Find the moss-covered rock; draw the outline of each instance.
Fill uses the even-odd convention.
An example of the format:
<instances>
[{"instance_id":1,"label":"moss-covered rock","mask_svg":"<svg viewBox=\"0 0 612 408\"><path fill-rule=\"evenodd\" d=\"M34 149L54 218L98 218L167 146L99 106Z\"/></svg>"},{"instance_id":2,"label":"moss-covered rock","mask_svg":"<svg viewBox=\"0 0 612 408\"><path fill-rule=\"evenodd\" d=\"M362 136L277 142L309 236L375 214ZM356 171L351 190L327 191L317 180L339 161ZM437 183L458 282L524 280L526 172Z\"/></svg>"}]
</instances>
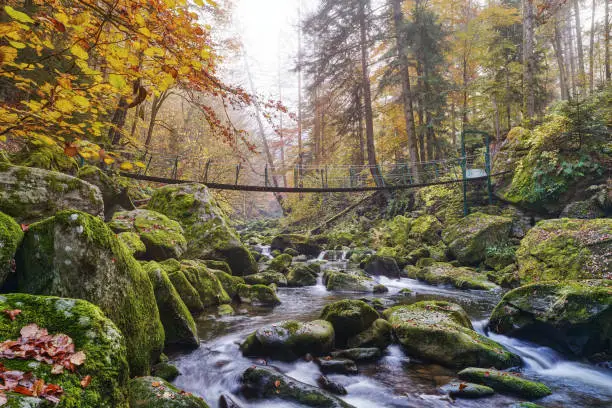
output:
<instances>
[{"instance_id":1,"label":"moss-covered rock","mask_svg":"<svg viewBox=\"0 0 612 408\"><path fill-rule=\"evenodd\" d=\"M52 335L63 333L71 338L77 351L83 351L86 357L85 362L73 373L66 370L61 374L51 374L52 365L33 360L11 359L0 359L6 370L15 370L33 373L35 377L62 387L63 393L57 408L128 408L126 386L129 377L125 341L119 330L111 320L107 318L97 306L83 300L29 295L25 294L0 294L0 310L9 310L18 309L22 311L13 322L7 318L0 319L0 341L17 340L23 327L33 323L47 330ZM18 404L12 405L11 399L20 400L10 393L8 406L51 406L36 398L30 398L32 405ZM85 389L80 383L87 374L91 376L91 383Z\"/></svg>"},{"instance_id":2,"label":"moss-covered rock","mask_svg":"<svg viewBox=\"0 0 612 408\"><path fill-rule=\"evenodd\" d=\"M237 288L237 294L240 301L244 303L259 304L269 306L274 306L281 303L274 288L264 285L252 285L240 284Z\"/></svg>"},{"instance_id":3,"label":"moss-covered rock","mask_svg":"<svg viewBox=\"0 0 612 408\"><path fill-rule=\"evenodd\" d=\"M334 345L334 328L328 321L318 320L304 323L293 320L289 320L261 328L249 335L241 345L241 350L244 355L253 357L259 356L279 358L285 360L294 360L308 353L315 355L322 355L330 352Z\"/></svg>"},{"instance_id":4,"label":"moss-covered rock","mask_svg":"<svg viewBox=\"0 0 612 408\"><path fill-rule=\"evenodd\" d=\"M244 277L244 283L251 284L257 284L268 285L273 283L280 287L287 286L288 280L286 276L279 272L271 271L266 271L251 275L249 275Z\"/></svg>"},{"instance_id":5,"label":"moss-covered rock","mask_svg":"<svg viewBox=\"0 0 612 408\"><path fill-rule=\"evenodd\" d=\"M541 221L527 233L516 253L521 281L526 282L544 280L560 280L612 278L612 219L579 220L575 219L554 219Z\"/></svg>"},{"instance_id":6,"label":"moss-covered rock","mask_svg":"<svg viewBox=\"0 0 612 408\"><path fill-rule=\"evenodd\" d=\"M485 368L475 368L471 367L463 370L458 373L459 378L463 380L486 385L499 392L508 393L529 399L536 399L544 397L551 394L551 390L544 384L524 379L517 373L512 373Z\"/></svg>"},{"instance_id":7,"label":"moss-covered rock","mask_svg":"<svg viewBox=\"0 0 612 408\"><path fill-rule=\"evenodd\" d=\"M512 264L501 270L497 271L490 271L486 272L487 279L492 282L504 288L515 288L520 286L520 279L518 273L518 268L516 264Z\"/></svg>"},{"instance_id":8,"label":"moss-covered rock","mask_svg":"<svg viewBox=\"0 0 612 408\"><path fill-rule=\"evenodd\" d=\"M428 244L435 245L441 240L441 234L443 227L439 220L433 215L426 214L414 219L411 224L409 235L412 238Z\"/></svg>"},{"instance_id":9,"label":"moss-covered rock","mask_svg":"<svg viewBox=\"0 0 612 408\"><path fill-rule=\"evenodd\" d=\"M373 292L374 282L371 278L352 273L347 273L339 271L327 270L323 276L323 281L328 291L340 291L363 292Z\"/></svg>"},{"instance_id":10,"label":"moss-covered rock","mask_svg":"<svg viewBox=\"0 0 612 408\"><path fill-rule=\"evenodd\" d=\"M240 284L245 284L245 280L240 277L230 275L230 274L220 270L210 270L215 274L219 280L222 286L229 296L233 299L237 296L238 292L238 288Z\"/></svg>"},{"instance_id":11,"label":"moss-covered rock","mask_svg":"<svg viewBox=\"0 0 612 408\"><path fill-rule=\"evenodd\" d=\"M26 293L61 296L85 299L99 306L120 328L126 340L131 375L140 375L149 373L151 363L157 360L164 343L164 333L150 280L140 265L101 219L85 213L74 211L62 211L47 220L30 225L17 256L17 272L8 286Z\"/></svg>"},{"instance_id":12,"label":"moss-covered rock","mask_svg":"<svg viewBox=\"0 0 612 408\"><path fill-rule=\"evenodd\" d=\"M462 267L455 267L447 263L435 263L430 266L415 270L415 273L410 277L419 279L433 285L441 285L439 284L451 285L460 289L472 289L487 290L496 288L497 286L488 280L486 275L476 272L470 268Z\"/></svg>"},{"instance_id":13,"label":"moss-covered rock","mask_svg":"<svg viewBox=\"0 0 612 408\"><path fill-rule=\"evenodd\" d=\"M187 242L183 234L183 229L178 222L170 219L164 215L153 211L139 209L137 210L116 212L109 224L110 228L119 233L124 232L133 232L137 233L147 249L143 259L160 261L172 258L179 259L185 251L187 246Z\"/></svg>"},{"instance_id":14,"label":"moss-covered rock","mask_svg":"<svg viewBox=\"0 0 612 408\"><path fill-rule=\"evenodd\" d=\"M287 275L288 285L292 287L312 286L316 285L317 281L317 273L313 269L305 265L302 265L291 268Z\"/></svg>"},{"instance_id":15,"label":"moss-covered rock","mask_svg":"<svg viewBox=\"0 0 612 408\"><path fill-rule=\"evenodd\" d=\"M204 305L198 292L189 281L181 269L177 269L168 273L168 276L175 289L191 313L196 314L202 312L204 309Z\"/></svg>"},{"instance_id":16,"label":"moss-covered rock","mask_svg":"<svg viewBox=\"0 0 612 408\"><path fill-rule=\"evenodd\" d=\"M303 383L285 375L271 368L254 366L249 368L242 374L241 381L243 386L241 391L249 398L258 399L267 398L282 399L303 406L327 408L351 408L353 407L331 394L316 387Z\"/></svg>"},{"instance_id":17,"label":"moss-covered rock","mask_svg":"<svg viewBox=\"0 0 612 408\"><path fill-rule=\"evenodd\" d=\"M583 281L546 282L525 285L507 293L493 311L490 320L490 326L495 332L522 337L553 347L560 351L582 357L589 357L596 354L603 354L612 359L612 280L585 280Z\"/></svg>"},{"instance_id":18,"label":"moss-covered rock","mask_svg":"<svg viewBox=\"0 0 612 408\"><path fill-rule=\"evenodd\" d=\"M201 260L209 269L222 271L230 275L232 274L232 271L228 263L224 261L214 260Z\"/></svg>"},{"instance_id":19,"label":"moss-covered rock","mask_svg":"<svg viewBox=\"0 0 612 408\"><path fill-rule=\"evenodd\" d=\"M223 305L218 306L217 310L217 314L221 316L228 316L236 314L234 309L231 305L227 304L225 304Z\"/></svg>"},{"instance_id":20,"label":"moss-covered rock","mask_svg":"<svg viewBox=\"0 0 612 408\"><path fill-rule=\"evenodd\" d=\"M180 390L161 378L157 377L138 377L129 381L128 389L129 391L129 404L130 408L208 408L206 402L200 398Z\"/></svg>"},{"instance_id":21,"label":"moss-covered rock","mask_svg":"<svg viewBox=\"0 0 612 408\"><path fill-rule=\"evenodd\" d=\"M578 201L567 204L562 211L560 215L561 219L562 218L589 219L604 218L606 214L599 204L596 200L589 199L587 200Z\"/></svg>"},{"instance_id":22,"label":"moss-covered rock","mask_svg":"<svg viewBox=\"0 0 612 408\"><path fill-rule=\"evenodd\" d=\"M14 219L0 212L0 287L4 283L11 273L15 271L15 254L23 239L24 234L20 226L16 223Z\"/></svg>"},{"instance_id":23,"label":"moss-covered rock","mask_svg":"<svg viewBox=\"0 0 612 408\"><path fill-rule=\"evenodd\" d=\"M346 345L353 348L374 347L381 349L384 349L392 343L392 327L390 323L383 319L377 319L372 324L372 325L363 331L347 339Z\"/></svg>"},{"instance_id":24,"label":"moss-covered rock","mask_svg":"<svg viewBox=\"0 0 612 408\"><path fill-rule=\"evenodd\" d=\"M77 177L99 188L101 192L104 203L105 215L107 219L111 218L116 211L133 210L135 207L128 193L128 189L114 178L105 173L99 168L95 166L87 165L78 170Z\"/></svg>"},{"instance_id":25,"label":"moss-covered rock","mask_svg":"<svg viewBox=\"0 0 612 408\"><path fill-rule=\"evenodd\" d=\"M367 258L361 263L362 267L368 274L377 276L379 275L386 276L392 278L400 278L400 270L394 258L384 256L376 255L372 255Z\"/></svg>"},{"instance_id":26,"label":"moss-covered rock","mask_svg":"<svg viewBox=\"0 0 612 408\"><path fill-rule=\"evenodd\" d=\"M180 222L184 229L188 244L187 250L184 256L189 258L212 259L226 261L231 268L233 275L238 276L250 275L257 272L257 266L250 252L242 243L226 216L218 205L206 186L199 184L186 184L178 186L166 186L156 190L148 204L149 209L163 214Z\"/></svg>"},{"instance_id":27,"label":"moss-covered rock","mask_svg":"<svg viewBox=\"0 0 612 408\"><path fill-rule=\"evenodd\" d=\"M370 306L364 302L359 300L350 300L346 299L328 305L322 310L321 319L327 320L333 325L336 335L338 344L345 344L347 339L369 328L379 317L378 312Z\"/></svg>"},{"instance_id":28,"label":"moss-covered rock","mask_svg":"<svg viewBox=\"0 0 612 408\"><path fill-rule=\"evenodd\" d=\"M271 243L271 249L274 250L284 251L288 248L294 249L300 254L306 255L312 257L317 257L323 248L315 240L308 236L296 234L284 234L274 237Z\"/></svg>"},{"instance_id":29,"label":"moss-covered rock","mask_svg":"<svg viewBox=\"0 0 612 408\"><path fill-rule=\"evenodd\" d=\"M287 273L288 270L292 263L292 256L288 254L280 254L269 261L268 265L268 269L282 273Z\"/></svg>"},{"instance_id":30,"label":"moss-covered rock","mask_svg":"<svg viewBox=\"0 0 612 408\"><path fill-rule=\"evenodd\" d=\"M447 394L452 398L467 398L472 399L477 398L481 398L493 395L495 392L493 389L487 386L478 384L454 381L441 387L440 390L442 393Z\"/></svg>"},{"instance_id":31,"label":"moss-covered rock","mask_svg":"<svg viewBox=\"0 0 612 408\"><path fill-rule=\"evenodd\" d=\"M20 166L31 167L47 170L70 174L77 173L78 165L75 159L66 155L63 148L58 144L55 143L49 144L33 138L26 141L22 149L11 157L11 162Z\"/></svg>"},{"instance_id":32,"label":"moss-covered rock","mask_svg":"<svg viewBox=\"0 0 612 408\"><path fill-rule=\"evenodd\" d=\"M140 239L139 235L133 232L125 232L117 234L119 241L126 245L127 248L132 256L137 259L143 259L146 253L146 248L144 243Z\"/></svg>"},{"instance_id":33,"label":"moss-covered rock","mask_svg":"<svg viewBox=\"0 0 612 408\"><path fill-rule=\"evenodd\" d=\"M386 310L384 316L392 326L395 336L407 352L414 356L446 366L460 368L474 366L505 368L520 365L520 358L507 350L497 343L475 332L466 313L459 305L442 301L426 301L408 305L397 306Z\"/></svg>"},{"instance_id":34,"label":"moss-covered rock","mask_svg":"<svg viewBox=\"0 0 612 408\"><path fill-rule=\"evenodd\" d=\"M512 222L512 218L484 214L482 213L473 213L446 228L442 233L442 237L452 254L461 262L465 264L477 264L483 261L486 257L488 247L500 246L504 246L508 244Z\"/></svg>"},{"instance_id":35,"label":"moss-covered rock","mask_svg":"<svg viewBox=\"0 0 612 408\"><path fill-rule=\"evenodd\" d=\"M192 316L187 307L176 290L168 277L167 273L155 262L149 262L143 266L153 285L156 303L157 303L161 320L165 333L165 343L166 347L196 348L199 344L196 326Z\"/></svg>"},{"instance_id":36,"label":"moss-covered rock","mask_svg":"<svg viewBox=\"0 0 612 408\"><path fill-rule=\"evenodd\" d=\"M28 224L53 215L59 211L69 209L79 210L97 216L104 216L104 206L101 193L98 188L89 183L65 174L36 168L24 167L1 164L0 169L0 183L2 187L0 191L0 211L15 218L18 223Z\"/></svg>"},{"instance_id":37,"label":"moss-covered rock","mask_svg":"<svg viewBox=\"0 0 612 408\"><path fill-rule=\"evenodd\" d=\"M415 194L415 207L423 210L427 214L434 215L441 222L445 225L451 224L459 220L463 215L463 207L462 194L459 185L454 185L437 185L425 187L418 190Z\"/></svg>"},{"instance_id":38,"label":"moss-covered rock","mask_svg":"<svg viewBox=\"0 0 612 408\"><path fill-rule=\"evenodd\" d=\"M331 356L335 358L344 358L349 359L356 362L365 361L369 361L378 359L382 357L382 353L380 349L376 347L352 348L344 350L340 350L332 352Z\"/></svg>"},{"instance_id":39,"label":"moss-covered rock","mask_svg":"<svg viewBox=\"0 0 612 408\"><path fill-rule=\"evenodd\" d=\"M187 279L198 293L202 302L205 307L214 306L225 303L229 303L232 299L224 289L216 274L207 268L204 263L194 260L185 260L181 262L181 270Z\"/></svg>"},{"instance_id":40,"label":"moss-covered rock","mask_svg":"<svg viewBox=\"0 0 612 408\"><path fill-rule=\"evenodd\" d=\"M177 367L173 365L166 362L161 362L156 364L152 368L152 376L158 377L170 382L175 380L180 374L180 372Z\"/></svg>"}]
</instances>

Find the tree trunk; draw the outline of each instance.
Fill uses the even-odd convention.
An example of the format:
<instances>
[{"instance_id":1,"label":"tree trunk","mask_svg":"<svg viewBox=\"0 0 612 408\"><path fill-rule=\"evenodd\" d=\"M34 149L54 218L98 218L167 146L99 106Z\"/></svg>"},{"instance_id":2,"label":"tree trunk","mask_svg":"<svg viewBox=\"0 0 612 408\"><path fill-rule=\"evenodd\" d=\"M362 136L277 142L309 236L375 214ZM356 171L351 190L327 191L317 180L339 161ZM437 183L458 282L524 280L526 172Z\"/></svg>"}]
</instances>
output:
<instances>
[{"instance_id":1,"label":"tree trunk","mask_svg":"<svg viewBox=\"0 0 612 408\"><path fill-rule=\"evenodd\" d=\"M410 77L408 59L406 54L407 50L407 46L403 29L404 23L404 16L401 9L402 0L392 0L397 49L399 61L400 76L402 83L402 90L404 117L407 135L407 142L411 171L414 176L416 183L420 183L417 164L418 160L416 131L414 121L412 94L410 87Z\"/></svg>"},{"instance_id":2,"label":"tree trunk","mask_svg":"<svg viewBox=\"0 0 612 408\"><path fill-rule=\"evenodd\" d=\"M452 147L456 147L457 143L456 128L456 109L454 96L452 97L451 98L451 123L452 143Z\"/></svg>"},{"instance_id":3,"label":"tree trunk","mask_svg":"<svg viewBox=\"0 0 612 408\"><path fill-rule=\"evenodd\" d=\"M462 100L463 98L462 105L462 131L465 131L468 123L468 93L467 89L468 85L467 59L466 54L463 57L463 62L462 66L463 68L462 77L463 83Z\"/></svg>"},{"instance_id":4,"label":"tree trunk","mask_svg":"<svg viewBox=\"0 0 612 408\"><path fill-rule=\"evenodd\" d=\"M569 93L566 80L565 70L565 66L561 41L561 35L559 27L558 20L554 21L554 38L552 43L554 51L556 56L559 73L560 91L562 100L567 100L569 95L567 94Z\"/></svg>"},{"instance_id":5,"label":"tree trunk","mask_svg":"<svg viewBox=\"0 0 612 408\"><path fill-rule=\"evenodd\" d=\"M302 37L301 17L301 2L298 2L298 73L298 125L298 154L300 165L302 160L302 117L302 44L301 39Z\"/></svg>"},{"instance_id":6,"label":"tree trunk","mask_svg":"<svg viewBox=\"0 0 612 408\"><path fill-rule=\"evenodd\" d=\"M145 149L149 149L152 138L155 125L156 118L161 106L168 96L168 92L164 91L159 97L155 96L153 99L151 110L151 114L145 142Z\"/></svg>"},{"instance_id":7,"label":"tree trunk","mask_svg":"<svg viewBox=\"0 0 612 408\"><path fill-rule=\"evenodd\" d=\"M566 56L569 60L570 75L569 73L571 88L571 93L570 97L576 96L577 86L577 82L575 60L573 39L570 15L570 10L568 9L567 19L567 23L565 27L565 32L566 46L567 52Z\"/></svg>"},{"instance_id":8,"label":"tree trunk","mask_svg":"<svg viewBox=\"0 0 612 408\"><path fill-rule=\"evenodd\" d=\"M501 139L501 132L500 117L500 113L496 99L495 95L492 95L491 100L492 106L494 110L494 117L495 137L496 141L500 141Z\"/></svg>"},{"instance_id":9,"label":"tree trunk","mask_svg":"<svg viewBox=\"0 0 612 408\"><path fill-rule=\"evenodd\" d=\"M579 83L581 88L585 88L585 82L586 78L584 60L584 56L582 40L582 31L578 0L574 0L573 3L575 22L576 40L578 56L578 61Z\"/></svg>"},{"instance_id":10,"label":"tree trunk","mask_svg":"<svg viewBox=\"0 0 612 408\"><path fill-rule=\"evenodd\" d=\"M612 74L610 68L610 35L609 12L609 6L610 2L605 0L605 9L604 32L604 40L605 58L604 56L605 62L605 77L606 81L610 81L612 78Z\"/></svg>"},{"instance_id":11,"label":"tree trunk","mask_svg":"<svg viewBox=\"0 0 612 408\"><path fill-rule=\"evenodd\" d=\"M534 26L535 18L534 13L533 0L522 0L523 12L523 100L523 113L528 123L532 120L535 114L535 66L534 43Z\"/></svg>"},{"instance_id":12,"label":"tree trunk","mask_svg":"<svg viewBox=\"0 0 612 408\"><path fill-rule=\"evenodd\" d=\"M375 149L374 138L373 117L370 79L369 75L368 60L367 25L365 10L365 0L360 0L359 9L360 40L361 56L361 70L364 98L365 121L366 127L366 142L368 158L368 162L372 175L377 186L382 186L384 182L377 163Z\"/></svg>"},{"instance_id":13,"label":"tree trunk","mask_svg":"<svg viewBox=\"0 0 612 408\"><path fill-rule=\"evenodd\" d=\"M361 98L359 94L359 88L356 91L356 103L358 118L358 129L357 134L359 141L359 161L358 165L362 166L365 162L365 145L363 135L363 112Z\"/></svg>"},{"instance_id":14,"label":"tree trunk","mask_svg":"<svg viewBox=\"0 0 612 408\"><path fill-rule=\"evenodd\" d=\"M589 89L590 93L593 93L594 87L594 42L595 24L595 20L596 0L592 1L591 26L589 46Z\"/></svg>"},{"instance_id":15,"label":"tree trunk","mask_svg":"<svg viewBox=\"0 0 612 408\"><path fill-rule=\"evenodd\" d=\"M425 104L424 99L424 78L420 56L417 56L417 70L418 94L417 98L418 102L417 111L417 116L419 120L419 125L417 133L418 134L420 162L424 162L427 161L425 141L425 127L424 108Z\"/></svg>"}]
</instances>

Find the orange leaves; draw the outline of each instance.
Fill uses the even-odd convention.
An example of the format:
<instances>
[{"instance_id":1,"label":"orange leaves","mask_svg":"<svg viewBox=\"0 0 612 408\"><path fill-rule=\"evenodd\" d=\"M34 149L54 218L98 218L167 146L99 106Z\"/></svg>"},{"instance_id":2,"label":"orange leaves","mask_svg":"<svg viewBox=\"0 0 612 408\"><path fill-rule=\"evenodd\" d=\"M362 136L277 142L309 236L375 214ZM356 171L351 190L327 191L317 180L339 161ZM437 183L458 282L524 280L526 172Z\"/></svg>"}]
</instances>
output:
<instances>
[{"instance_id":1,"label":"orange leaves","mask_svg":"<svg viewBox=\"0 0 612 408\"><path fill-rule=\"evenodd\" d=\"M63 389L59 386L54 384L46 384L43 379L37 379L31 372L25 373L21 371L12 370L8 370L0 363L0 378L4 383L0 392L0 406L4 405L9 401L4 391L9 391L26 396L39 397L43 398L53 403L60 403L60 398L63 393Z\"/></svg>"},{"instance_id":2,"label":"orange leaves","mask_svg":"<svg viewBox=\"0 0 612 408\"><path fill-rule=\"evenodd\" d=\"M7 315L10 319L12 321L14 321L16 318L21 312L21 310L19 309L15 309L13 310L4 310L3 313Z\"/></svg>"},{"instance_id":3,"label":"orange leaves","mask_svg":"<svg viewBox=\"0 0 612 408\"><path fill-rule=\"evenodd\" d=\"M91 382L92 377L90 375L86 375L81 381L80 384L82 388L87 388Z\"/></svg>"}]
</instances>

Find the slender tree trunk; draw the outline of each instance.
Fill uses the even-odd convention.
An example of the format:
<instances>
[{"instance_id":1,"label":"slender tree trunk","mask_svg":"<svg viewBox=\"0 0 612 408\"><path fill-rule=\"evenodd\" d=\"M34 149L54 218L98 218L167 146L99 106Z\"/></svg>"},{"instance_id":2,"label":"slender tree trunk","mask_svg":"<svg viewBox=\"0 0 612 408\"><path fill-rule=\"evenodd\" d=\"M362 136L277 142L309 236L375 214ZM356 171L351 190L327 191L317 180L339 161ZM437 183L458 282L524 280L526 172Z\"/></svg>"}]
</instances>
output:
<instances>
[{"instance_id":1,"label":"slender tree trunk","mask_svg":"<svg viewBox=\"0 0 612 408\"><path fill-rule=\"evenodd\" d=\"M556 56L559 73L560 91L562 100L567 100L569 96L568 93L569 93L566 79L565 70L565 65L563 55L562 45L561 40L561 35L559 27L558 20L556 20L554 24L554 37L552 45Z\"/></svg>"},{"instance_id":2,"label":"slender tree trunk","mask_svg":"<svg viewBox=\"0 0 612 408\"><path fill-rule=\"evenodd\" d=\"M462 64L463 68L462 77L463 82L462 101L462 131L465 131L468 123L468 82L467 61L467 57L468 56L464 55Z\"/></svg>"},{"instance_id":3,"label":"slender tree trunk","mask_svg":"<svg viewBox=\"0 0 612 408\"><path fill-rule=\"evenodd\" d=\"M420 183L417 164L418 160L416 131L414 121L412 94L410 83L410 77L408 60L407 55L407 45L405 40L404 25L404 17L401 7L402 0L392 0L397 49L399 61L400 74L402 85L402 90L404 117L407 135L407 142L411 171L415 178L415 183Z\"/></svg>"},{"instance_id":4,"label":"slender tree trunk","mask_svg":"<svg viewBox=\"0 0 612 408\"><path fill-rule=\"evenodd\" d=\"M582 32L580 14L578 0L573 0L573 3L575 22L576 40L578 56L578 61L579 83L581 88L585 87L586 76L585 69L584 58L584 54L582 40Z\"/></svg>"},{"instance_id":5,"label":"slender tree trunk","mask_svg":"<svg viewBox=\"0 0 612 408\"><path fill-rule=\"evenodd\" d=\"M609 9L610 1L605 0L605 9L604 32L604 49L605 55L604 59L605 69L605 77L606 81L610 81L612 78L612 73L610 69L610 28Z\"/></svg>"},{"instance_id":6,"label":"slender tree trunk","mask_svg":"<svg viewBox=\"0 0 612 408\"><path fill-rule=\"evenodd\" d=\"M500 117L500 113L495 95L492 95L491 100L492 106L494 110L494 117L495 137L496 141L500 141L501 139L501 130Z\"/></svg>"},{"instance_id":7,"label":"slender tree trunk","mask_svg":"<svg viewBox=\"0 0 612 408\"><path fill-rule=\"evenodd\" d=\"M592 0L591 21L591 26L589 46L589 90L592 95L594 88L594 42L595 24L595 20L596 0Z\"/></svg>"},{"instance_id":8,"label":"slender tree trunk","mask_svg":"<svg viewBox=\"0 0 612 408\"><path fill-rule=\"evenodd\" d=\"M165 91L158 96L155 96L152 103L150 120L147 132L147 136L145 142L145 149L149 149L152 138L156 120L157 115L162 105L168 96L168 91Z\"/></svg>"},{"instance_id":9,"label":"slender tree trunk","mask_svg":"<svg viewBox=\"0 0 612 408\"><path fill-rule=\"evenodd\" d=\"M456 128L456 109L454 97L451 97L451 123L452 143L453 147L456 147L457 143Z\"/></svg>"},{"instance_id":10,"label":"slender tree trunk","mask_svg":"<svg viewBox=\"0 0 612 408\"><path fill-rule=\"evenodd\" d=\"M359 144L359 165L363 165L365 162L365 144L363 134L363 114L361 98L359 94L359 88L356 89L355 101L357 109L358 121L357 125L358 125L357 133Z\"/></svg>"},{"instance_id":11,"label":"slender tree trunk","mask_svg":"<svg viewBox=\"0 0 612 408\"><path fill-rule=\"evenodd\" d=\"M422 69L422 65L420 55L417 55L417 67L418 97L417 116L419 120L419 124L417 132L418 135L419 147L420 162L424 162L427 161L425 141L425 125L424 108L425 104L424 97L424 77Z\"/></svg>"},{"instance_id":12,"label":"slender tree trunk","mask_svg":"<svg viewBox=\"0 0 612 408\"><path fill-rule=\"evenodd\" d=\"M535 114L535 66L534 43L534 28L535 18L534 13L533 0L522 0L523 12L523 99L523 113L527 121L531 122Z\"/></svg>"},{"instance_id":13,"label":"slender tree trunk","mask_svg":"<svg viewBox=\"0 0 612 408\"><path fill-rule=\"evenodd\" d=\"M365 119L366 129L366 141L368 158L368 162L372 175L377 186L382 186L384 182L377 163L375 150L373 117L370 79L369 75L368 58L367 26L365 8L366 4L365 0L360 0L359 9L360 38L361 58L361 70L364 98Z\"/></svg>"},{"instance_id":14,"label":"slender tree trunk","mask_svg":"<svg viewBox=\"0 0 612 408\"><path fill-rule=\"evenodd\" d=\"M301 17L301 2L302 1L298 0L298 136L298 153L300 165L302 160L302 95L302 44L301 40L302 36Z\"/></svg>"},{"instance_id":15,"label":"slender tree trunk","mask_svg":"<svg viewBox=\"0 0 612 408\"><path fill-rule=\"evenodd\" d=\"M567 23L565 27L565 37L566 41L567 55L566 55L569 60L571 91L570 97L576 96L577 88L577 81L575 61L574 49L571 20L570 10L568 7L567 14Z\"/></svg>"}]
</instances>

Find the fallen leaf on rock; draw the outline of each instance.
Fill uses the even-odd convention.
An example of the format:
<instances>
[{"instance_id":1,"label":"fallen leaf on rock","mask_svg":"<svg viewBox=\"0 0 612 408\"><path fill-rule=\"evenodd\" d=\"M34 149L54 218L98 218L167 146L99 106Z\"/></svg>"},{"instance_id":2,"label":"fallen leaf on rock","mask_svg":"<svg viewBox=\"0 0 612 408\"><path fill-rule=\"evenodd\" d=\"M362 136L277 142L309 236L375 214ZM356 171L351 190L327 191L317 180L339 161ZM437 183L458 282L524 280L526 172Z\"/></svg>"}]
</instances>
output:
<instances>
[{"instance_id":1,"label":"fallen leaf on rock","mask_svg":"<svg viewBox=\"0 0 612 408\"><path fill-rule=\"evenodd\" d=\"M82 379L80 383L82 387L83 388L84 388L88 387L91 382L91 378L92 379L90 375L88 375Z\"/></svg>"},{"instance_id":2,"label":"fallen leaf on rock","mask_svg":"<svg viewBox=\"0 0 612 408\"><path fill-rule=\"evenodd\" d=\"M19 309L14 309L12 310L4 310L3 313L4 313L9 317L11 321L14 321L16 318L21 312L21 310Z\"/></svg>"}]
</instances>

